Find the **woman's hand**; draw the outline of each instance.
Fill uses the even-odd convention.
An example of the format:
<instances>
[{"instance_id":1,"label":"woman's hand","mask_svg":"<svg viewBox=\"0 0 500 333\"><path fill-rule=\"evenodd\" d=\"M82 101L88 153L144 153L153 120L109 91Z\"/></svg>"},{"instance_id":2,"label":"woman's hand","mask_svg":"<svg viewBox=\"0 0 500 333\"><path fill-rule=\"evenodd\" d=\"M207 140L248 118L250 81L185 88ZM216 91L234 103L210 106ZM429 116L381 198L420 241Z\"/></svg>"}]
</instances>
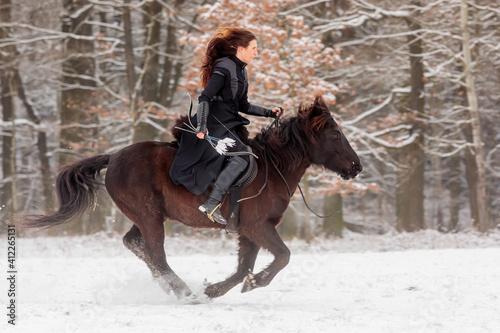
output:
<instances>
[{"instance_id":1,"label":"woman's hand","mask_svg":"<svg viewBox=\"0 0 500 333\"><path fill-rule=\"evenodd\" d=\"M208 137L208 129L206 133L204 133L200 132L196 133L196 135L198 138L203 140L203 138L204 140L207 135Z\"/></svg>"},{"instance_id":2,"label":"woman's hand","mask_svg":"<svg viewBox=\"0 0 500 333\"><path fill-rule=\"evenodd\" d=\"M276 107L272 109L273 113L274 113L276 118L282 118L282 117L284 113L284 109L283 109L280 107Z\"/></svg>"}]
</instances>

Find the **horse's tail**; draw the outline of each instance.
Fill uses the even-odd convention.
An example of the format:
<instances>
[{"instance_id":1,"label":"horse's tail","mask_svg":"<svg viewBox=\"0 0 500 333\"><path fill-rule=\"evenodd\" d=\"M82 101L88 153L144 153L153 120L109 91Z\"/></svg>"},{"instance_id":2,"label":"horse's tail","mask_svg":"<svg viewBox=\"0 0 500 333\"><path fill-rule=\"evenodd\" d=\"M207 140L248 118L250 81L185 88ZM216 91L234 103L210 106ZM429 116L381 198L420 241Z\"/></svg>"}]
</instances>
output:
<instances>
[{"instance_id":1,"label":"horse's tail","mask_svg":"<svg viewBox=\"0 0 500 333\"><path fill-rule=\"evenodd\" d=\"M97 197L97 190L103 185L100 181L100 171L107 167L111 155L99 155L94 157L81 160L64 167L59 174L56 181L56 190L60 205L56 212L50 215L40 216L27 216L19 223L23 226L29 228L47 228L69 222L82 215L87 209L95 204Z\"/></svg>"}]
</instances>

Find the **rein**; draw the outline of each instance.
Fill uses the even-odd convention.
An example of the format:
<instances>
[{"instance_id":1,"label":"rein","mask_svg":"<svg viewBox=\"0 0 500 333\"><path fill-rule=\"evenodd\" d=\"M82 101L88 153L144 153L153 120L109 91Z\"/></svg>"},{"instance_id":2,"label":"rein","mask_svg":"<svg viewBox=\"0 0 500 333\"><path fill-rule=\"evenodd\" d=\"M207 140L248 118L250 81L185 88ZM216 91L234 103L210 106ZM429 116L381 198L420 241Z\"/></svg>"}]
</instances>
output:
<instances>
[{"instance_id":1,"label":"rein","mask_svg":"<svg viewBox=\"0 0 500 333\"><path fill-rule=\"evenodd\" d=\"M286 185L289 193L291 193L290 189L287 182L286 181L283 176L279 171L275 163L270 157L267 152L268 151L264 149L264 151L267 157L268 158L264 159L265 165L265 179L263 184L258 193L252 196L243 198L238 200L238 202L240 202L258 197L260 195L267 185L268 179L268 166L267 159L271 160L271 161L278 172L282 178ZM268 125L267 131L271 129L274 125L274 127L278 127L279 123L279 120L284 111L280 106L280 111L277 116L269 126Z\"/></svg>"}]
</instances>

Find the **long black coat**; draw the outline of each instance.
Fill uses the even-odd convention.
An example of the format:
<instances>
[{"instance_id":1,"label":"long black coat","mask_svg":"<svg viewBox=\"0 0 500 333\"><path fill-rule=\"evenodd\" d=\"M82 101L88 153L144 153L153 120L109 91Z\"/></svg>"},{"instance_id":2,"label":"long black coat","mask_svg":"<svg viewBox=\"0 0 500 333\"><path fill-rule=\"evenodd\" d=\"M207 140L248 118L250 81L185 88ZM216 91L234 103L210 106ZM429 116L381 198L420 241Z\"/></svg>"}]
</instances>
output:
<instances>
[{"instance_id":1,"label":"long black coat","mask_svg":"<svg viewBox=\"0 0 500 333\"><path fill-rule=\"evenodd\" d=\"M250 124L248 120L240 115L239 111L246 112L250 105L247 98L248 84L245 64L235 57L221 58L216 62L212 75L198 101L209 101L209 114L207 120L209 135L220 139L231 138L236 141L236 146L229 149L229 151L247 151L247 147L235 137L237 127ZM205 140L201 140L191 133L183 132L179 144L179 149L176 155L170 171L170 176L176 185L182 184L191 192L196 195L204 193L210 183L214 181L221 170L227 157L226 155L221 155ZM190 119L195 127L197 126L196 115ZM224 123L223 127L219 122ZM242 157L247 158L244 154Z\"/></svg>"}]
</instances>

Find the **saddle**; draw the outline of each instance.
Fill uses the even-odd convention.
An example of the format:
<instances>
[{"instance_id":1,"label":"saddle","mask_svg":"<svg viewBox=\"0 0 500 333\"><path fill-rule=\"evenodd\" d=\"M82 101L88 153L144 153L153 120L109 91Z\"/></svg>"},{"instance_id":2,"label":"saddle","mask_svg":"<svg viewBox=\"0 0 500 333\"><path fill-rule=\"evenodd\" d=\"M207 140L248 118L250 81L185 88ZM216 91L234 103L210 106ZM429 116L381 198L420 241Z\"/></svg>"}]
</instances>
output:
<instances>
[{"instance_id":1,"label":"saddle","mask_svg":"<svg viewBox=\"0 0 500 333\"><path fill-rule=\"evenodd\" d=\"M239 224L239 216L241 193L242 190L255 180L257 173L258 169L256 159L252 154L248 155L250 159L249 164L245 171L238 178L230 188L228 192L229 194L229 213L227 221L226 230L228 232L236 232ZM251 152L251 148L249 147L249 148Z\"/></svg>"}]
</instances>

